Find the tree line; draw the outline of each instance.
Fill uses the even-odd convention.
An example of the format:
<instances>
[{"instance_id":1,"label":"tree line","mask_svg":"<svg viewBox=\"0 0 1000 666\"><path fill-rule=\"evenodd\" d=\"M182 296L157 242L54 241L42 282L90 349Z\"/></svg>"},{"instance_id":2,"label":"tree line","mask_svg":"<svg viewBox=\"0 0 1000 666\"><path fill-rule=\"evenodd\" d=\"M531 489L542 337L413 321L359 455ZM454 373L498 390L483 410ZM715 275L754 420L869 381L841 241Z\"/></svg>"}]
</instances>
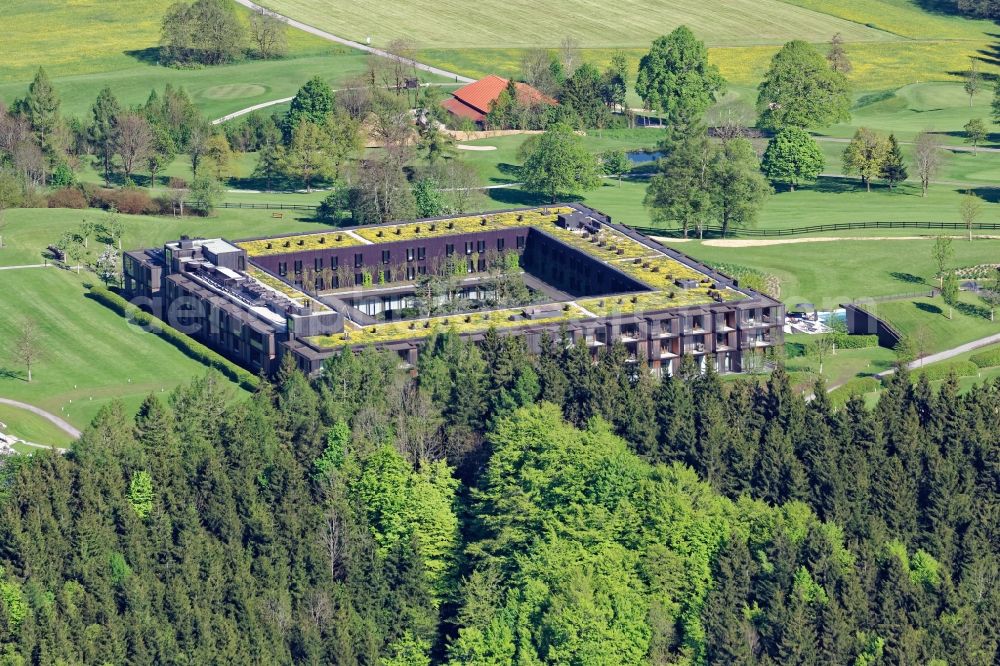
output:
<instances>
[{"instance_id":1,"label":"tree line","mask_svg":"<svg viewBox=\"0 0 1000 666\"><path fill-rule=\"evenodd\" d=\"M430 664L592 663L823 664L995 663L1000 622L997 539L1000 465L995 407L1000 387L992 380L961 395L954 377L937 390L902 371L889 380L874 410L855 398L835 412L820 382L810 403L794 393L780 365L766 380L726 382L686 357L677 376L656 379L617 342L595 360L584 343L548 336L538 356L529 355L522 338L490 331L478 347L449 332L435 335L420 351L416 374L397 370L398 356L370 351L331 358L319 378L306 379L289 363L251 399L235 399L214 375L145 402L133 419L116 403L103 410L66 457L45 453L5 460L0 501L0 638L6 659L15 662L247 663Z\"/></svg>"}]
</instances>

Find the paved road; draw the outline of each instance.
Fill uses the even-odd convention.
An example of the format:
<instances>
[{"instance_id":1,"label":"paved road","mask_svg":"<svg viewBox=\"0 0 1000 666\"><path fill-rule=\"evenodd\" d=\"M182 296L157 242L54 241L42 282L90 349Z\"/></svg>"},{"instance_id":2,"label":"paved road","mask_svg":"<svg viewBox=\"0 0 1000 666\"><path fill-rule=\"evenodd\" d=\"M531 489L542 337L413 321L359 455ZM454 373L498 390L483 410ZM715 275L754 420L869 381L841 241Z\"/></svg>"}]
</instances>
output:
<instances>
[{"instance_id":1,"label":"paved road","mask_svg":"<svg viewBox=\"0 0 1000 666\"><path fill-rule=\"evenodd\" d=\"M0 404L3 404L19 408L33 413L49 421L62 430L74 438L80 438L81 432L63 419L40 408L26 403L4 398L0 398Z\"/></svg>"},{"instance_id":2,"label":"paved road","mask_svg":"<svg viewBox=\"0 0 1000 666\"><path fill-rule=\"evenodd\" d=\"M340 37L267 9L249 0L234 0L238 3L254 11L266 13L286 21L290 26L330 41L361 50L374 55L403 62L419 70L454 79L456 82L471 83L473 79L450 71L424 64L407 58L403 58L383 50Z\"/></svg>"}]
</instances>

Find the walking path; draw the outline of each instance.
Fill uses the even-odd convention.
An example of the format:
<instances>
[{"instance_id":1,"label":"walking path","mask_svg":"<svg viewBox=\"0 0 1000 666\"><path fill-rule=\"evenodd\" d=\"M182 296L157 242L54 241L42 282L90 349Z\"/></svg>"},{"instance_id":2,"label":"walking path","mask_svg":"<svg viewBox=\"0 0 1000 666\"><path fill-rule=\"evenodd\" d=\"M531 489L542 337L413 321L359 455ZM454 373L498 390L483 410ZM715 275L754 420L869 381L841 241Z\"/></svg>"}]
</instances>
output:
<instances>
[{"instance_id":1,"label":"walking path","mask_svg":"<svg viewBox=\"0 0 1000 666\"><path fill-rule=\"evenodd\" d=\"M283 20L290 26L327 40L395 61L402 62L419 70L449 78L453 78L456 82L471 83L474 79L447 70L424 64L408 58L401 57L383 50L340 37L267 9L249 0L234 0L238 3L256 12L265 13Z\"/></svg>"},{"instance_id":2,"label":"walking path","mask_svg":"<svg viewBox=\"0 0 1000 666\"><path fill-rule=\"evenodd\" d=\"M4 398L0 398L0 404L16 407L33 413L49 421L72 437L77 438L81 437L81 432L76 428L63 419L40 408L26 403Z\"/></svg>"},{"instance_id":3,"label":"walking path","mask_svg":"<svg viewBox=\"0 0 1000 666\"><path fill-rule=\"evenodd\" d=\"M908 364L907 368L911 370L919 369L925 365L953 358L967 352L983 347L1000 343L1000 334L994 334L944 351L929 355ZM893 374L896 369L890 369L874 375L879 378Z\"/></svg>"},{"instance_id":4,"label":"walking path","mask_svg":"<svg viewBox=\"0 0 1000 666\"><path fill-rule=\"evenodd\" d=\"M53 265L51 264L30 264L28 265L0 266L0 270L13 270L17 269L38 268L43 268Z\"/></svg>"}]
</instances>

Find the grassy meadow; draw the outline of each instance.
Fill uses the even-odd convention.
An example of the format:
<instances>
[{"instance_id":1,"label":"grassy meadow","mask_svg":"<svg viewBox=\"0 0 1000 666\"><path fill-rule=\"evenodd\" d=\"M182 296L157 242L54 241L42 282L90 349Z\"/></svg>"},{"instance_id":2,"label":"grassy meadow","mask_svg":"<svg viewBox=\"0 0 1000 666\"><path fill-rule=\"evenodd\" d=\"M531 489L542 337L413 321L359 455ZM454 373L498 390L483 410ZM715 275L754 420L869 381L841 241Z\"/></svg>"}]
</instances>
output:
<instances>
[{"instance_id":1,"label":"grassy meadow","mask_svg":"<svg viewBox=\"0 0 1000 666\"><path fill-rule=\"evenodd\" d=\"M899 36L846 19L776 0L732 0L708 2L689 0L653 3L631 0L609 3L596 0L553 0L543 3L520 1L502 3L490 1L471 3L460 0L414 0L404 3L360 3L349 0L265 0L265 6L309 24L361 42L370 36L373 44L384 45L403 36L420 46L448 44L450 48L517 47L557 47L567 35L589 48L641 47L683 22L711 45L756 43L779 44L794 37L820 42L839 30L849 41L893 41Z\"/></svg>"},{"instance_id":2,"label":"grassy meadow","mask_svg":"<svg viewBox=\"0 0 1000 666\"><path fill-rule=\"evenodd\" d=\"M140 331L111 310L85 296L86 289L76 273L55 268L0 270L0 293L4 293L4 311L13 314L0 319L0 395L33 404L60 416L80 428L88 424L102 405L119 398L133 412L150 392L165 392L205 373L205 367L154 335ZM12 349L22 317L31 317L37 325L44 354L33 369L33 381L28 383ZM23 431L27 440L34 418L11 411L8 424L16 435Z\"/></svg>"}]
</instances>

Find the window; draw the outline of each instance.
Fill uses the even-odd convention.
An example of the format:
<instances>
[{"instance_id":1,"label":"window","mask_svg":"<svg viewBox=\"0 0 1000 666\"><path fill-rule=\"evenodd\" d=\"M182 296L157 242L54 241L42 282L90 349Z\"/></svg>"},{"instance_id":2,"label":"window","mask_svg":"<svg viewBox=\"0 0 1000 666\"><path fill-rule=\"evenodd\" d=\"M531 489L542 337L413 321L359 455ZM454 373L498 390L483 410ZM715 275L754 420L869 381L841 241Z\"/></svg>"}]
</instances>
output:
<instances>
[{"instance_id":1,"label":"window","mask_svg":"<svg viewBox=\"0 0 1000 666\"><path fill-rule=\"evenodd\" d=\"M303 271L303 264L302 260L294 260L294 273L297 275L301 275Z\"/></svg>"},{"instance_id":2,"label":"window","mask_svg":"<svg viewBox=\"0 0 1000 666\"><path fill-rule=\"evenodd\" d=\"M406 253L406 260L411 263L414 259L414 249L412 248L407 248Z\"/></svg>"},{"instance_id":3,"label":"window","mask_svg":"<svg viewBox=\"0 0 1000 666\"><path fill-rule=\"evenodd\" d=\"M391 256L391 252L388 250L383 250L382 253L382 263L385 264L389 264L390 262Z\"/></svg>"},{"instance_id":4,"label":"window","mask_svg":"<svg viewBox=\"0 0 1000 666\"><path fill-rule=\"evenodd\" d=\"M503 251L504 249L505 243L505 239L503 238L498 238L497 241L497 250L499 251Z\"/></svg>"},{"instance_id":5,"label":"window","mask_svg":"<svg viewBox=\"0 0 1000 666\"><path fill-rule=\"evenodd\" d=\"M471 274L474 270L474 264L473 262L470 258L467 262L467 272Z\"/></svg>"},{"instance_id":6,"label":"window","mask_svg":"<svg viewBox=\"0 0 1000 666\"><path fill-rule=\"evenodd\" d=\"M520 235L516 237L516 245L517 249L523 249L525 246L525 236Z\"/></svg>"},{"instance_id":7,"label":"window","mask_svg":"<svg viewBox=\"0 0 1000 666\"><path fill-rule=\"evenodd\" d=\"M364 264L364 259L362 253L355 253L354 258L354 264L355 268L361 268Z\"/></svg>"},{"instance_id":8,"label":"window","mask_svg":"<svg viewBox=\"0 0 1000 666\"><path fill-rule=\"evenodd\" d=\"M454 244L447 244L446 247L446 256L450 257L454 254L455 248Z\"/></svg>"},{"instance_id":9,"label":"window","mask_svg":"<svg viewBox=\"0 0 1000 666\"><path fill-rule=\"evenodd\" d=\"M478 271L485 271L486 269L486 259L482 257L481 256L478 260L478 264L477 265Z\"/></svg>"},{"instance_id":10,"label":"window","mask_svg":"<svg viewBox=\"0 0 1000 666\"><path fill-rule=\"evenodd\" d=\"M424 265L420 265L417 270L418 274L422 275L426 275L427 271L427 267Z\"/></svg>"},{"instance_id":11,"label":"window","mask_svg":"<svg viewBox=\"0 0 1000 666\"><path fill-rule=\"evenodd\" d=\"M465 243L465 254L468 255L472 254L473 250L473 244L470 240Z\"/></svg>"},{"instance_id":12,"label":"window","mask_svg":"<svg viewBox=\"0 0 1000 666\"><path fill-rule=\"evenodd\" d=\"M485 251L486 247L486 241L484 240L481 240L477 241L477 252L481 253Z\"/></svg>"},{"instance_id":13,"label":"window","mask_svg":"<svg viewBox=\"0 0 1000 666\"><path fill-rule=\"evenodd\" d=\"M406 269L407 280L408 279L410 280L415 279L416 273L415 268L412 266L408 266Z\"/></svg>"},{"instance_id":14,"label":"window","mask_svg":"<svg viewBox=\"0 0 1000 666\"><path fill-rule=\"evenodd\" d=\"M364 280L364 277L362 273L356 273L355 276L355 286L359 286L363 284Z\"/></svg>"},{"instance_id":15,"label":"window","mask_svg":"<svg viewBox=\"0 0 1000 666\"><path fill-rule=\"evenodd\" d=\"M316 271L320 271L323 270L323 262L324 264L322 257L316 257L314 260L314 267Z\"/></svg>"},{"instance_id":16,"label":"window","mask_svg":"<svg viewBox=\"0 0 1000 666\"><path fill-rule=\"evenodd\" d=\"M330 257L330 265L331 269L335 270L339 267L339 262L338 257L334 255Z\"/></svg>"},{"instance_id":17,"label":"window","mask_svg":"<svg viewBox=\"0 0 1000 666\"><path fill-rule=\"evenodd\" d=\"M287 276L287 262L278 262L278 276Z\"/></svg>"},{"instance_id":18,"label":"window","mask_svg":"<svg viewBox=\"0 0 1000 666\"><path fill-rule=\"evenodd\" d=\"M417 260L422 261L426 259L426 248L424 247L419 247L421 248L417 248Z\"/></svg>"},{"instance_id":19,"label":"window","mask_svg":"<svg viewBox=\"0 0 1000 666\"><path fill-rule=\"evenodd\" d=\"M238 258L238 270L243 271L245 271L245 258L246 257L241 254Z\"/></svg>"}]
</instances>

